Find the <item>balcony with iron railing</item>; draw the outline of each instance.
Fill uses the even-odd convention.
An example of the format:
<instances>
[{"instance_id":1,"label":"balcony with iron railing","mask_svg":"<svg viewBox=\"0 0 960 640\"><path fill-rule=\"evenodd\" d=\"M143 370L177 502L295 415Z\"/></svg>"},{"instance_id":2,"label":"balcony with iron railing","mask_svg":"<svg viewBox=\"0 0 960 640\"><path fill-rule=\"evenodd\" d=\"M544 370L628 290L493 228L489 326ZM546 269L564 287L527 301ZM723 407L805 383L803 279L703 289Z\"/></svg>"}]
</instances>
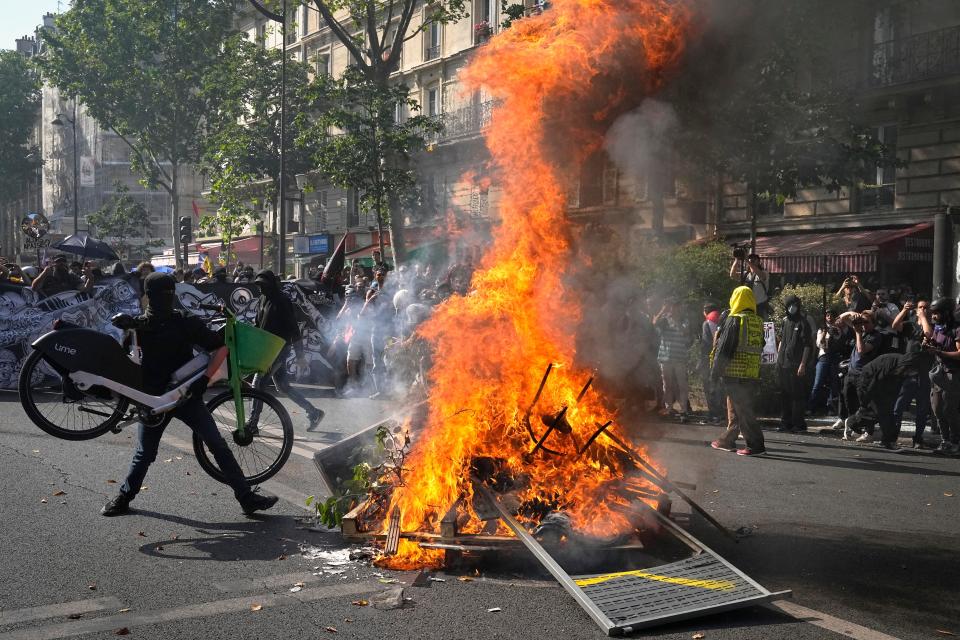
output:
<instances>
[{"instance_id":1,"label":"balcony with iron railing","mask_svg":"<svg viewBox=\"0 0 960 640\"><path fill-rule=\"evenodd\" d=\"M440 57L441 47L438 45L425 48L424 57L424 61L429 61L434 60Z\"/></svg>"},{"instance_id":2,"label":"balcony with iron railing","mask_svg":"<svg viewBox=\"0 0 960 640\"><path fill-rule=\"evenodd\" d=\"M492 100L475 104L438 115L434 118L443 124L443 131L428 138L428 142L436 144L446 143L479 135L492 121L492 115L496 102Z\"/></svg>"},{"instance_id":3,"label":"balcony with iron railing","mask_svg":"<svg viewBox=\"0 0 960 640\"><path fill-rule=\"evenodd\" d=\"M868 80L869 86L881 88L933 79L960 73L960 24L938 30L876 44L873 49L870 74Z\"/></svg>"}]
</instances>

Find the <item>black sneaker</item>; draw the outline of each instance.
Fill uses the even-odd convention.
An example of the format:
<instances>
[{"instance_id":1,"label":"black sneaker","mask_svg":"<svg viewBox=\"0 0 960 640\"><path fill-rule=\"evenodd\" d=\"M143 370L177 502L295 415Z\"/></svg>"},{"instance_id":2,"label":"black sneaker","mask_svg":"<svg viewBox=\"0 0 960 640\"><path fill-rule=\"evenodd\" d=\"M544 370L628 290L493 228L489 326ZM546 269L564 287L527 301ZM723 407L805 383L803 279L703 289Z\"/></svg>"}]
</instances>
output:
<instances>
[{"instance_id":1,"label":"black sneaker","mask_svg":"<svg viewBox=\"0 0 960 640\"><path fill-rule=\"evenodd\" d=\"M880 448L891 451L897 452L902 451L897 442L881 442L876 445Z\"/></svg>"},{"instance_id":2,"label":"black sneaker","mask_svg":"<svg viewBox=\"0 0 960 640\"><path fill-rule=\"evenodd\" d=\"M244 498L240 500L240 506L245 514L251 515L258 511L264 511L270 509L277 503L279 498L276 496L259 494L261 493L252 492Z\"/></svg>"},{"instance_id":3,"label":"black sneaker","mask_svg":"<svg viewBox=\"0 0 960 640\"><path fill-rule=\"evenodd\" d=\"M109 501L102 507L101 512L102 515L108 517L112 517L125 514L129 511L129 505L133 498L121 492L115 497Z\"/></svg>"},{"instance_id":4,"label":"black sneaker","mask_svg":"<svg viewBox=\"0 0 960 640\"><path fill-rule=\"evenodd\" d=\"M308 417L308 430L311 430L318 426L320 422L324 419L325 415L324 411L320 409L315 409L317 410Z\"/></svg>"}]
</instances>

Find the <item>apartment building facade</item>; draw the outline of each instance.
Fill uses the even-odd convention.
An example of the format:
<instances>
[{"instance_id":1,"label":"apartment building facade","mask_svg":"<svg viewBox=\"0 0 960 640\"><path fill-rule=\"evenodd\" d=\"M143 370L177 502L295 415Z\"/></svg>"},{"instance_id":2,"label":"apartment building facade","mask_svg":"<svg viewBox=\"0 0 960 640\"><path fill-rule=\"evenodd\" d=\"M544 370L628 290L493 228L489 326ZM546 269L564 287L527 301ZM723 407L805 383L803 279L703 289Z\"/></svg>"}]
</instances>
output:
<instances>
[{"instance_id":1,"label":"apartment building facade","mask_svg":"<svg viewBox=\"0 0 960 640\"><path fill-rule=\"evenodd\" d=\"M814 189L804 190L781 206L766 204L756 207L755 221L746 185L725 184L710 215L716 233L732 241L748 241L755 223L756 251L766 258L771 270L785 280L839 280L846 273L858 273L876 284L907 285L920 292L956 296L960 289L957 249L960 202L960 4L949 0L890 0L886 1L838 3L836 19L846 22L848 37L840 65L848 82L855 83L863 106L863 117L878 139L893 147L905 167L873 170L837 193Z\"/></svg>"},{"instance_id":2,"label":"apartment building facade","mask_svg":"<svg viewBox=\"0 0 960 640\"><path fill-rule=\"evenodd\" d=\"M500 29L501 9L499 0L474 0L469 8L470 17L455 23L431 25L405 42L395 80L406 85L421 107L421 113L444 121L445 131L429 141L427 150L417 155L415 164L421 188L418 203L403 210L406 246L414 259L445 259L465 253L477 253L489 234L491 204L495 203L497 190L483 174L489 158L482 140L482 130L491 122L492 102L480 92L466 92L457 78L472 52ZM290 246L300 272L325 258L345 235L349 257L367 259L379 244L375 213L361 208L359 193L331 185L316 172L295 176L301 200L292 202L289 230L293 235ZM350 65L349 53L328 29L313 5L307 3L290 16L285 48L291 57L309 64L314 73L339 75ZM240 3L238 25L252 37L263 39L266 47L281 47L281 33L257 13ZM276 231L276 213L268 210L266 232ZM411 25L422 24L424 5L420 4ZM459 230L453 237L448 232L451 224ZM533 11L538 3L534 0L527 0ZM398 118L408 117L409 113L397 113Z\"/></svg>"}]
</instances>

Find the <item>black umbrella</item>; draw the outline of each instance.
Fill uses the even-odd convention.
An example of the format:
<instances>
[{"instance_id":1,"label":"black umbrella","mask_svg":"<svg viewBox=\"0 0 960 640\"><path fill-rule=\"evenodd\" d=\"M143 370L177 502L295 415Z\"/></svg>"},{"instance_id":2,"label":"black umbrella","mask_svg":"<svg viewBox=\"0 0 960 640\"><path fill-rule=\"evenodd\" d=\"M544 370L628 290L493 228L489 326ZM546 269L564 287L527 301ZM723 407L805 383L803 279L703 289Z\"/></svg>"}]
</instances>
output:
<instances>
[{"instance_id":1,"label":"black umbrella","mask_svg":"<svg viewBox=\"0 0 960 640\"><path fill-rule=\"evenodd\" d=\"M87 236L75 235L68 236L59 242L52 245L52 248L66 252L81 255L83 259L90 258L108 260L118 260L119 258L115 251L107 244L100 240Z\"/></svg>"}]
</instances>

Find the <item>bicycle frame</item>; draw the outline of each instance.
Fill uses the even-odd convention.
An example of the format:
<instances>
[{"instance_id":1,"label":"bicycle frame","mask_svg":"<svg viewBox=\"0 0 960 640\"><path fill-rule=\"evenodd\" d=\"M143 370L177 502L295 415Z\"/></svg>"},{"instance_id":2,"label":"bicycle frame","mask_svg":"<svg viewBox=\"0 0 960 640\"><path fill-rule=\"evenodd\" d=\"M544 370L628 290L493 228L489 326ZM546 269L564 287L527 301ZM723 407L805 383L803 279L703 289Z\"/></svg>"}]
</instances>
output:
<instances>
[{"instance_id":1,"label":"bicycle frame","mask_svg":"<svg viewBox=\"0 0 960 640\"><path fill-rule=\"evenodd\" d=\"M224 330L225 343L228 349L228 374L227 383L233 395L237 420L237 427L238 437L243 438L246 434L246 422L245 409L241 393L242 379L239 362L235 328L236 324L235 315L225 305L219 308L226 318L226 324Z\"/></svg>"}]
</instances>

